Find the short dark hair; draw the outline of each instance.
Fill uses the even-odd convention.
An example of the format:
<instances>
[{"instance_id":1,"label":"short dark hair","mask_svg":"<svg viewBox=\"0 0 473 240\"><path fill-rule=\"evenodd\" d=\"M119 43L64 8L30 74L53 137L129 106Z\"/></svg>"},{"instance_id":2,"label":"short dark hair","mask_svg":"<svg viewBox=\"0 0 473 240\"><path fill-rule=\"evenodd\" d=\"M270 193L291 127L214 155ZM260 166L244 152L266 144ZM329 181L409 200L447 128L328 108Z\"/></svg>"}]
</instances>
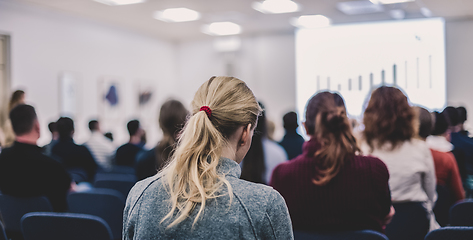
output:
<instances>
[{"instance_id":1,"label":"short dark hair","mask_svg":"<svg viewBox=\"0 0 473 240\"><path fill-rule=\"evenodd\" d=\"M297 113L296 113L292 111L287 113L283 116L283 125L286 130L293 130L297 129L298 125L298 122Z\"/></svg>"},{"instance_id":2,"label":"short dark hair","mask_svg":"<svg viewBox=\"0 0 473 240\"><path fill-rule=\"evenodd\" d=\"M132 120L127 123L127 128L130 136L131 136L135 135L140 127L140 123L139 121L135 119L136 120Z\"/></svg>"},{"instance_id":3,"label":"short dark hair","mask_svg":"<svg viewBox=\"0 0 473 240\"><path fill-rule=\"evenodd\" d=\"M51 122L48 124L48 128L51 133L56 132L57 130L56 126L56 122Z\"/></svg>"},{"instance_id":4,"label":"short dark hair","mask_svg":"<svg viewBox=\"0 0 473 240\"><path fill-rule=\"evenodd\" d=\"M35 120L37 119L37 116L34 107L30 106L31 105L20 104L15 107L10 111L9 115L14 133L18 136L20 136L29 133L33 129Z\"/></svg>"},{"instance_id":5,"label":"short dark hair","mask_svg":"<svg viewBox=\"0 0 473 240\"><path fill-rule=\"evenodd\" d=\"M99 124L97 120L91 120L90 122L89 120L88 126L91 132L92 131L97 130L98 128L98 124Z\"/></svg>"},{"instance_id":6,"label":"short dark hair","mask_svg":"<svg viewBox=\"0 0 473 240\"><path fill-rule=\"evenodd\" d=\"M449 125L448 121L448 117L446 113L444 112L440 113L438 112L434 112L435 122L434 127L432 133L432 135L441 135L445 133L448 129Z\"/></svg>"},{"instance_id":7,"label":"short dark hair","mask_svg":"<svg viewBox=\"0 0 473 240\"><path fill-rule=\"evenodd\" d=\"M431 133L433 129L433 121L431 113L426 109L421 107L416 107L418 111L419 123L419 130L418 134L422 139L426 139Z\"/></svg>"},{"instance_id":8,"label":"short dark hair","mask_svg":"<svg viewBox=\"0 0 473 240\"><path fill-rule=\"evenodd\" d=\"M467 111L465 107L461 106L456 108L458 112L459 116L460 123L464 123L467 119Z\"/></svg>"},{"instance_id":9,"label":"short dark hair","mask_svg":"<svg viewBox=\"0 0 473 240\"><path fill-rule=\"evenodd\" d=\"M72 119L68 117L60 117L56 123L57 130L59 134L60 139L67 138L71 137L71 135L74 130L74 123Z\"/></svg>"},{"instance_id":10,"label":"short dark hair","mask_svg":"<svg viewBox=\"0 0 473 240\"><path fill-rule=\"evenodd\" d=\"M446 115L449 126L455 126L459 124L460 122L460 117L458 112L455 107L449 106L445 108L442 113L443 113Z\"/></svg>"}]
</instances>

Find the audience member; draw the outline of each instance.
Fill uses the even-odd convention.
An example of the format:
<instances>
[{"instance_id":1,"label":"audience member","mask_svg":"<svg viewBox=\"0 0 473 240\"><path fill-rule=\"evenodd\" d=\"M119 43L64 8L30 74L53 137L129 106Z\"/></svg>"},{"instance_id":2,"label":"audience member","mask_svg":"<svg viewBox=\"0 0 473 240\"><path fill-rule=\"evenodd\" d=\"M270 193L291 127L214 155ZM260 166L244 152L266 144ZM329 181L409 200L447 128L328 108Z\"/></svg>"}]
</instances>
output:
<instances>
[{"instance_id":1,"label":"audience member","mask_svg":"<svg viewBox=\"0 0 473 240\"><path fill-rule=\"evenodd\" d=\"M467 118L467 112L465 107L461 106L456 108L459 116L459 125L460 131L458 132L465 136L469 136L469 132L465 129L464 124L466 122Z\"/></svg>"},{"instance_id":2,"label":"audience member","mask_svg":"<svg viewBox=\"0 0 473 240\"><path fill-rule=\"evenodd\" d=\"M446 108L441 112L447 116L447 120L449 124L449 129L451 132L450 137L450 141L454 147L452 152L454 155L457 162L462 179L464 188L467 193L467 197L473 197L473 140L465 132L463 128L464 118L466 122L466 111L465 109L464 116L460 116L460 113L453 107L450 106Z\"/></svg>"},{"instance_id":3,"label":"audience member","mask_svg":"<svg viewBox=\"0 0 473 240\"><path fill-rule=\"evenodd\" d=\"M16 136L13 146L2 151L0 155L0 191L4 194L21 197L46 196L52 204L54 211L67 211L67 206L66 197L71 185L71 178L61 164L43 154L41 148L36 145L36 141L40 138L40 127L35 110L32 106L20 104L13 108L9 115L11 120L12 126Z\"/></svg>"},{"instance_id":4,"label":"audience member","mask_svg":"<svg viewBox=\"0 0 473 240\"><path fill-rule=\"evenodd\" d=\"M103 135L112 142L113 142L114 138L113 140L113 136L112 132L107 132Z\"/></svg>"},{"instance_id":5,"label":"audience member","mask_svg":"<svg viewBox=\"0 0 473 240\"><path fill-rule=\"evenodd\" d=\"M13 130L11 124L10 120L7 120L4 124L3 128L4 134L4 146L2 147L8 147L12 145L15 140L15 135ZM17 90L12 93L8 106L8 110L9 112L16 106L20 104L25 104L25 92L21 90Z\"/></svg>"},{"instance_id":6,"label":"audience member","mask_svg":"<svg viewBox=\"0 0 473 240\"><path fill-rule=\"evenodd\" d=\"M142 129L138 120L132 120L127 123L127 127L130 137L129 142L121 146L116 150L115 163L118 165L124 166L135 167L136 157L139 152L143 150L142 137L145 131Z\"/></svg>"},{"instance_id":7,"label":"audience member","mask_svg":"<svg viewBox=\"0 0 473 240\"><path fill-rule=\"evenodd\" d=\"M390 191L388 185L389 173L384 163L377 158L360 156L346 113L344 102L339 94L327 92L320 92L309 100L306 107L306 121L303 125L311 139L303 145L303 153L291 161L281 164L274 169L271 185L282 194L287 203L293 224L294 230L305 231L343 231L369 229L382 232L385 225L392 216Z\"/></svg>"},{"instance_id":8,"label":"audience member","mask_svg":"<svg viewBox=\"0 0 473 240\"><path fill-rule=\"evenodd\" d=\"M417 134L417 118L415 110L409 105L407 97L398 89L394 87L383 86L373 91L364 115L363 122L365 126L363 134L362 152L380 158L387 166L390 176L389 183L393 205L396 211L393 221L397 223L397 227L406 230L400 231L399 229L391 231L388 224L386 231L388 238L392 240L401 239L423 239L426 233L431 229L438 228L432 209L437 198L436 191L436 181L434 165L431 152L424 141L414 138ZM411 208L425 211L415 226L404 225L395 219L411 214ZM416 228L414 232L408 231L409 227Z\"/></svg>"},{"instance_id":9,"label":"audience member","mask_svg":"<svg viewBox=\"0 0 473 240\"><path fill-rule=\"evenodd\" d=\"M279 164L287 161L287 155L283 148L275 142L267 138L267 122L264 107L260 102L260 106L263 110L262 114L258 117L255 133L253 136L250 149L241 163L242 167L241 178L242 179L256 183L260 183L269 184L273 170Z\"/></svg>"},{"instance_id":10,"label":"audience member","mask_svg":"<svg viewBox=\"0 0 473 240\"><path fill-rule=\"evenodd\" d=\"M91 132L91 135L88 141L83 144L89 149L90 153L91 152L97 163L103 170L108 171L112 170L113 159L115 152L115 148L110 140L103 135L101 131L99 122L96 120L91 120L88 125Z\"/></svg>"},{"instance_id":11,"label":"audience member","mask_svg":"<svg viewBox=\"0 0 473 240\"><path fill-rule=\"evenodd\" d=\"M243 81L230 77L213 77L199 88L192 102L192 115L183 129L177 148L169 164L156 176L137 183L129 194L124 213L124 224L123 239L226 239L293 239L292 229L289 215L284 200L279 193L269 187L250 183L239 179L240 169L238 163L242 161L251 144L251 139L260 109L252 92Z\"/></svg>"},{"instance_id":12,"label":"audience member","mask_svg":"<svg viewBox=\"0 0 473 240\"><path fill-rule=\"evenodd\" d=\"M43 147L43 151L46 155L51 157L52 153L52 149L54 145L58 142L59 136L59 134L56 127L56 123L55 122L51 122L48 124L48 128L51 134L51 139L50 143L44 146Z\"/></svg>"},{"instance_id":13,"label":"audience member","mask_svg":"<svg viewBox=\"0 0 473 240\"><path fill-rule=\"evenodd\" d=\"M283 116L283 121L285 132L285 134L282 140L279 144L284 148L288 156L288 159L292 159L301 154L302 154L302 147L304 142L304 138L297 133L298 123L297 113L293 112L289 112Z\"/></svg>"},{"instance_id":14,"label":"audience member","mask_svg":"<svg viewBox=\"0 0 473 240\"><path fill-rule=\"evenodd\" d=\"M159 115L159 125L163 132L163 137L156 147L138 156L137 155L136 173L138 180L141 180L154 175L166 165L176 145L179 133L184 125L188 114L189 113L182 103L176 100L167 100L161 107Z\"/></svg>"},{"instance_id":15,"label":"audience member","mask_svg":"<svg viewBox=\"0 0 473 240\"><path fill-rule=\"evenodd\" d=\"M86 182L92 182L94 177L97 170L97 165L93 157L87 147L78 145L74 143L73 137L74 131L74 123L72 119L67 117L62 117L56 122L56 126L59 134L59 140L52 149L52 154L60 158L60 160L64 167L71 173L76 173L75 176L76 176L74 180L77 182L85 181ZM78 175L82 175L81 177Z\"/></svg>"},{"instance_id":16,"label":"audience member","mask_svg":"<svg viewBox=\"0 0 473 240\"><path fill-rule=\"evenodd\" d=\"M444 115L437 112L433 112L434 120L426 109L418 107L419 115L419 136L422 140L426 141L431 150L434 162L437 184L438 201L435 205L434 210L437 222L442 226L446 226L448 223L449 208L456 202L465 198L465 194L463 188L461 179L456 161L451 151L453 149L453 145L447 140L449 134L447 121ZM431 131L433 135L429 136Z\"/></svg>"}]
</instances>

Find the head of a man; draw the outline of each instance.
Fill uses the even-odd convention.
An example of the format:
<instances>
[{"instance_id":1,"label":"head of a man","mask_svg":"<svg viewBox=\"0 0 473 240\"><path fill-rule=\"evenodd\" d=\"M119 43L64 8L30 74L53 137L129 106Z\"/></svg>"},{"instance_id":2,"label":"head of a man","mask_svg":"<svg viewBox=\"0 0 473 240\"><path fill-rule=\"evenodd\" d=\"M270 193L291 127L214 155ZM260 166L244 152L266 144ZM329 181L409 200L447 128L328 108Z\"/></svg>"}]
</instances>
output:
<instances>
[{"instance_id":1,"label":"head of a man","mask_svg":"<svg viewBox=\"0 0 473 240\"><path fill-rule=\"evenodd\" d=\"M100 133L100 129L99 122L97 120L90 120L88 126L90 131L92 132L99 131Z\"/></svg>"},{"instance_id":2,"label":"head of a man","mask_svg":"<svg viewBox=\"0 0 473 240\"><path fill-rule=\"evenodd\" d=\"M127 129L129 133L130 137L134 137L135 136L141 138L141 137L143 134L143 130L141 129L140 122L137 120L132 120L127 123Z\"/></svg>"},{"instance_id":3,"label":"head of a man","mask_svg":"<svg viewBox=\"0 0 473 240\"><path fill-rule=\"evenodd\" d=\"M74 132L74 123L72 119L68 117L60 117L56 123L56 127L59 134L59 139L68 139L72 137Z\"/></svg>"},{"instance_id":4,"label":"head of a man","mask_svg":"<svg viewBox=\"0 0 473 240\"><path fill-rule=\"evenodd\" d=\"M14 133L15 133L17 141L27 143L36 144L36 142L40 136L40 128L36 113L34 107L29 105L21 104L15 107L10 111L9 115Z\"/></svg>"}]
</instances>

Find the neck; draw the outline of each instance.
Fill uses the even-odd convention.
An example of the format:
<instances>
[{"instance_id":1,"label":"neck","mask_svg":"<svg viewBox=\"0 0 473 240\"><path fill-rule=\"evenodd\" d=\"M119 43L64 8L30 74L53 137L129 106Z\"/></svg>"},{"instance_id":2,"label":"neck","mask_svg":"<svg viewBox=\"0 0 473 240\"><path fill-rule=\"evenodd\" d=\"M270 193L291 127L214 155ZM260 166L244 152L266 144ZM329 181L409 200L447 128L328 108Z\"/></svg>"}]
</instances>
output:
<instances>
[{"instance_id":1,"label":"neck","mask_svg":"<svg viewBox=\"0 0 473 240\"><path fill-rule=\"evenodd\" d=\"M129 143L134 144L139 144L141 142L141 138L138 136L131 136L130 139Z\"/></svg>"},{"instance_id":2,"label":"neck","mask_svg":"<svg viewBox=\"0 0 473 240\"><path fill-rule=\"evenodd\" d=\"M34 136L30 135L32 134L28 134L26 135L18 136L17 135L15 140L18 142L27 144L36 145L37 140L38 138Z\"/></svg>"},{"instance_id":3,"label":"neck","mask_svg":"<svg viewBox=\"0 0 473 240\"><path fill-rule=\"evenodd\" d=\"M235 153L235 149L233 149L230 147L225 147L222 151L221 157L227 158L235 161L236 155ZM236 162L239 163L243 160L242 158L239 162L237 158Z\"/></svg>"}]
</instances>

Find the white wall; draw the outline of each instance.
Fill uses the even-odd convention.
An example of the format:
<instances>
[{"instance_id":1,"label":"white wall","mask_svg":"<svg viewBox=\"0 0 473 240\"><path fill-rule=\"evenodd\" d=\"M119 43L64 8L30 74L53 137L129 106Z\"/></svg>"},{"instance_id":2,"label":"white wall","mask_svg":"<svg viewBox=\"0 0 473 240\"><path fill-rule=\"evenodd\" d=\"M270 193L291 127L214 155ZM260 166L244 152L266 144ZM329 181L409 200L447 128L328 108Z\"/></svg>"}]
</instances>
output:
<instances>
[{"instance_id":1,"label":"white wall","mask_svg":"<svg viewBox=\"0 0 473 240\"><path fill-rule=\"evenodd\" d=\"M36 7L24 5L13 1L0 1L0 33L5 33L11 36L12 74L12 89L23 88L27 93L27 102L35 106L41 122L43 137L39 140L40 145L48 142L50 137L46 127L48 122L55 120L59 117L59 110L58 77L61 72L66 71L76 74L79 78L78 86L80 91L78 111L75 117L76 123L76 141L80 143L87 139L88 134L87 123L91 118L95 118L101 115L97 106L98 100L98 80L105 76L112 76L120 80L123 97L122 118L107 122L103 126L104 130L112 131L117 139L116 144L120 144L128 140L125 125L128 120L139 115L137 111L136 83L140 78L150 82L156 86L157 96L154 100L152 109L156 112L159 103L176 92L176 72L175 44L158 40L113 27ZM145 119L144 124L150 132L151 142L156 142L158 135L155 119ZM151 117L157 115L148 113Z\"/></svg>"}]
</instances>

